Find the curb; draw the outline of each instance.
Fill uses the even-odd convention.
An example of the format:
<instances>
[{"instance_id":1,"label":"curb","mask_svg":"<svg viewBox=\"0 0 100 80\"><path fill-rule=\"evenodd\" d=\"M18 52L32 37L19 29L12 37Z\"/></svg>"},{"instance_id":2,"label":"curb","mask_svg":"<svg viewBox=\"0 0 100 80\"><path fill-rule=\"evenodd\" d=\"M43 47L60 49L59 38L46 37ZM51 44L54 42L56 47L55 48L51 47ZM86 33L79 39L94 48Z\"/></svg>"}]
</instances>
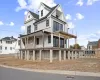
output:
<instances>
[{"instance_id":1,"label":"curb","mask_svg":"<svg viewBox=\"0 0 100 80\"><path fill-rule=\"evenodd\" d=\"M89 72L85 72L75 71L71 71L57 70L42 70L34 69L22 68L12 67L10 66L0 65L0 67L8 68L12 69L21 70L27 71L36 72L46 73L59 74L67 75L80 76L89 76L96 77L100 77L100 73Z\"/></svg>"}]
</instances>

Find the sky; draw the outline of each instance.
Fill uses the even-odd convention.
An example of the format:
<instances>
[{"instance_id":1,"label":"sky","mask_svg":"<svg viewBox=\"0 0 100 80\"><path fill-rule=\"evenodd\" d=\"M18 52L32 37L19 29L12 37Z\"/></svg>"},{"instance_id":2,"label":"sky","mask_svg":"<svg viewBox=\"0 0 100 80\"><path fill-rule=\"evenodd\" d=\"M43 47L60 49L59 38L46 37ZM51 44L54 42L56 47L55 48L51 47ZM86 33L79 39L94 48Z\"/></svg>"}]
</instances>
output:
<instances>
[{"instance_id":1,"label":"sky","mask_svg":"<svg viewBox=\"0 0 100 80\"><path fill-rule=\"evenodd\" d=\"M77 42L78 44L86 46L89 40L90 41L97 41L100 37L100 0L1 0L0 3L0 38L7 36L11 36L18 37L20 33L21 34L24 33L25 28L24 25L24 20L26 13L27 15L27 10L30 10L34 12L37 12L40 2L44 2L46 4L51 7L55 6L56 4L60 4L64 12L66 19L66 20L68 24L70 29L69 28L69 33L77 34ZM70 44L73 44L74 42L73 38L71 41L70 39Z\"/></svg>"}]
</instances>

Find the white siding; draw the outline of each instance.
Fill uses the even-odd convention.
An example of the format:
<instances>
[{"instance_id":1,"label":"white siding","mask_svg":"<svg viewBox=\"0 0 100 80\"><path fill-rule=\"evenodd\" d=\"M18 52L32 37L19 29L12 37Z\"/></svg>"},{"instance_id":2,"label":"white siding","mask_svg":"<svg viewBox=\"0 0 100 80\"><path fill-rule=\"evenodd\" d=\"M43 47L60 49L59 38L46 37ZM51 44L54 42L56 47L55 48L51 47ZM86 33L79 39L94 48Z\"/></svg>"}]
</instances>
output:
<instances>
[{"instance_id":1,"label":"white siding","mask_svg":"<svg viewBox=\"0 0 100 80\"><path fill-rule=\"evenodd\" d=\"M31 26L31 32L34 32L34 27L33 23L36 21L34 20L29 22L24 25L25 27L25 33L23 34L27 34L27 28L30 24Z\"/></svg>"},{"instance_id":2,"label":"white siding","mask_svg":"<svg viewBox=\"0 0 100 80\"><path fill-rule=\"evenodd\" d=\"M39 19L45 16L49 13L49 11L41 5L39 9ZM43 16L41 16L41 12L43 9Z\"/></svg>"},{"instance_id":3,"label":"white siding","mask_svg":"<svg viewBox=\"0 0 100 80\"><path fill-rule=\"evenodd\" d=\"M0 46L2 46L2 50L0 50L0 54L6 54L15 53L15 49L17 41L16 41L11 44L7 44L6 41L2 41L2 44L0 41ZM4 48L7 47L7 50ZM11 46L12 50L10 48Z\"/></svg>"}]
</instances>

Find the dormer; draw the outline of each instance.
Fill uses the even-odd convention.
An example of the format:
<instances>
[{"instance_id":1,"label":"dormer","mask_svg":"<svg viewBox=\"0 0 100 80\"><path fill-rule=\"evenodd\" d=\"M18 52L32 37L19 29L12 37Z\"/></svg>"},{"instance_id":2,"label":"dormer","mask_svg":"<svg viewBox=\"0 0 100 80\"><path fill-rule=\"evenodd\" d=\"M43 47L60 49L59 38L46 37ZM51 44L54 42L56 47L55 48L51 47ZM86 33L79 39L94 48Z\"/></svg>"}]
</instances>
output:
<instances>
[{"instance_id":1,"label":"dormer","mask_svg":"<svg viewBox=\"0 0 100 80\"><path fill-rule=\"evenodd\" d=\"M59 5L55 11L54 11L52 15L61 20L66 22L66 20L62 9L60 5Z\"/></svg>"},{"instance_id":2,"label":"dormer","mask_svg":"<svg viewBox=\"0 0 100 80\"><path fill-rule=\"evenodd\" d=\"M39 19L39 15L33 12L29 11L28 11L27 15L25 17L25 22L23 23L26 23L30 21L34 21L34 22Z\"/></svg>"},{"instance_id":3,"label":"dormer","mask_svg":"<svg viewBox=\"0 0 100 80\"><path fill-rule=\"evenodd\" d=\"M38 10L39 15L39 19L46 16L49 12L50 12L51 8L43 3L41 3Z\"/></svg>"}]
</instances>

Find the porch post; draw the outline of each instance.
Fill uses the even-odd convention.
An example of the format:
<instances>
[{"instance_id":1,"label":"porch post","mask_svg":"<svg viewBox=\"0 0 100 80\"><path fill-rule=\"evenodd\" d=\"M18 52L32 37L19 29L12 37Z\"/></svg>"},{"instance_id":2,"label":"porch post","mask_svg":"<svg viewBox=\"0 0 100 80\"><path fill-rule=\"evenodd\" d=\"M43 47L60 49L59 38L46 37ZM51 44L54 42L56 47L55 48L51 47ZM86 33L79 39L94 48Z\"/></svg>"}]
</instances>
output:
<instances>
[{"instance_id":1,"label":"porch post","mask_svg":"<svg viewBox=\"0 0 100 80\"><path fill-rule=\"evenodd\" d=\"M59 50L59 61L61 61L61 50Z\"/></svg>"},{"instance_id":2,"label":"porch post","mask_svg":"<svg viewBox=\"0 0 100 80\"><path fill-rule=\"evenodd\" d=\"M27 60L27 53L25 49L25 58L23 59Z\"/></svg>"},{"instance_id":3,"label":"porch post","mask_svg":"<svg viewBox=\"0 0 100 80\"><path fill-rule=\"evenodd\" d=\"M42 58L41 54L42 50L40 50L39 53L39 59L41 62L41 56Z\"/></svg>"},{"instance_id":4,"label":"porch post","mask_svg":"<svg viewBox=\"0 0 100 80\"><path fill-rule=\"evenodd\" d=\"M70 51L68 51L68 58L70 61Z\"/></svg>"},{"instance_id":5,"label":"porch post","mask_svg":"<svg viewBox=\"0 0 100 80\"><path fill-rule=\"evenodd\" d=\"M77 38L75 38L75 44L77 44ZM75 49L77 49L77 46L75 46Z\"/></svg>"},{"instance_id":6,"label":"porch post","mask_svg":"<svg viewBox=\"0 0 100 80\"><path fill-rule=\"evenodd\" d=\"M68 38L68 49L69 47L69 36Z\"/></svg>"},{"instance_id":7,"label":"porch post","mask_svg":"<svg viewBox=\"0 0 100 80\"><path fill-rule=\"evenodd\" d=\"M35 47L35 35L34 37L34 49Z\"/></svg>"},{"instance_id":8,"label":"porch post","mask_svg":"<svg viewBox=\"0 0 100 80\"><path fill-rule=\"evenodd\" d=\"M33 61L35 61L35 50L33 50Z\"/></svg>"},{"instance_id":9,"label":"porch post","mask_svg":"<svg viewBox=\"0 0 100 80\"><path fill-rule=\"evenodd\" d=\"M29 60L29 50L27 50L27 60Z\"/></svg>"},{"instance_id":10,"label":"porch post","mask_svg":"<svg viewBox=\"0 0 100 80\"><path fill-rule=\"evenodd\" d=\"M20 55L20 59L23 59L23 52L21 51Z\"/></svg>"},{"instance_id":11,"label":"porch post","mask_svg":"<svg viewBox=\"0 0 100 80\"><path fill-rule=\"evenodd\" d=\"M71 56L73 60L73 51L74 52L73 50L71 54L72 54Z\"/></svg>"},{"instance_id":12,"label":"porch post","mask_svg":"<svg viewBox=\"0 0 100 80\"><path fill-rule=\"evenodd\" d=\"M66 51L64 51L64 60L66 60Z\"/></svg>"},{"instance_id":13,"label":"porch post","mask_svg":"<svg viewBox=\"0 0 100 80\"><path fill-rule=\"evenodd\" d=\"M54 62L53 61L53 50L50 49L50 63Z\"/></svg>"},{"instance_id":14,"label":"porch post","mask_svg":"<svg viewBox=\"0 0 100 80\"><path fill-rule=\"evenodd\" d=\"M59 34L59 49L60 47L60 32Z\"/></svg>"}]
</instances>

